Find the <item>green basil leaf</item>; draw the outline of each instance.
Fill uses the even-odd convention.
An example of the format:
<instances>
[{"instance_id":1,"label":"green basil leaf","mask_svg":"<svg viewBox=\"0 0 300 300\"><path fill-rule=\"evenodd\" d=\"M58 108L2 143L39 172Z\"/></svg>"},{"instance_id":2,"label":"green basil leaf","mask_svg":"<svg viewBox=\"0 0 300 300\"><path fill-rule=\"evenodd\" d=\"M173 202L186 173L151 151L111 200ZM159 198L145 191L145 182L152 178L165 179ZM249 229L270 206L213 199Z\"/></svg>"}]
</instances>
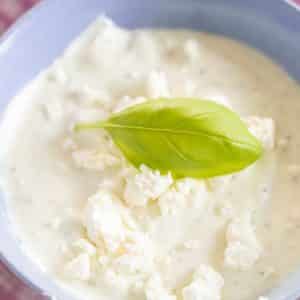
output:
<instances>
[{"instance_id":1,"label":"green basil leaf","mask_svg":"<svg viewBox=\"0 0 300 300\"><path fill-rule=\"evenodd\" d=\"M113 140L128 160L136 167L144 164L153 169L159 170L163 173L170 172L176 178L186 177L207 178L231 173L241 170L256 161L262 154L262 145L248 130L246 126L237 114L222 105L210 101L195 99L158 99L145 102L129 108L119 113L113 114L108 120L89 124L77 124L76 130L87 128L103 128L109 132Z\"/></svg>"}]
</instances>

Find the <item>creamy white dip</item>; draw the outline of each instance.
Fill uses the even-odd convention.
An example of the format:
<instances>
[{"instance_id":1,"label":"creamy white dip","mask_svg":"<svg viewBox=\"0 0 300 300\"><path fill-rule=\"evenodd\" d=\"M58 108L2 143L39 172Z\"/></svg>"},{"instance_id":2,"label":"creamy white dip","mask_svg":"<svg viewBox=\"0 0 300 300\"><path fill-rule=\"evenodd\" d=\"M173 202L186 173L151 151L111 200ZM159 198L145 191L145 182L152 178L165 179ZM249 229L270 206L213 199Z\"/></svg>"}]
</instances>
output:
<instances>
[{"instance_id":1,"label":"creamy white dip","mask_svg":"<svg viewBox=\"0 0 300 300\"><path fill-rule=\"evenodd\" d=\"M237 42L209 34L185 31L123 30L106 20L100 19L72 44L61 58L26 87L10 104L1 126L2 147L1 160L5 165L4 190L7 196L12 221L26 253L58 282L68 288L81 299L148 300L253 300L263 295L284 277L300 265L300 202L297 195L300 164L298 152L299 138L300 88L280 68L257 52ZM169 175L163 175L144 166L136 170L128 164L105 132L100 130L74 133L72 129L75 122L100 120L131 105L162 96L167 97L192 97L210 99L228 106L241 115L249 126L250 131L261 140L265 148L263 157L253 165L240 173L205 181L190 179L176 181Z\"/></svg>"}]
</instances>

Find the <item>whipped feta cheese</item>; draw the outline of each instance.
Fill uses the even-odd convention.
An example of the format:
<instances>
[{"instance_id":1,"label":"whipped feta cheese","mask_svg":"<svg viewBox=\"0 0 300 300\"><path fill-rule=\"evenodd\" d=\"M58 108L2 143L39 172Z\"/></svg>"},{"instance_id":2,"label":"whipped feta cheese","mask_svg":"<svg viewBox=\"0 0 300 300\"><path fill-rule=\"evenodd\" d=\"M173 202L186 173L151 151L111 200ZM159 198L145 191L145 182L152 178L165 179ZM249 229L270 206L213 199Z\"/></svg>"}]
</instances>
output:
<instances>
[{"instance_id":1,"label":"whipped feta cheese","mask_svg":"<svg viewBox=\"0 0 300 300\"><path fill-rule=\"evenodd\" d=\"M200 54L199 43L196 41L198 40L190 39L186 41L184 47L184 52L189 59L193 61L199 58Z\"/></svg>"},{"instance_id":2,"label":"whipped feta cheese","mask_svg":"<svg viewBox=\"0 0 300 300\"><path fill-rule=\"evenodd\" d=\"M190 249L196 249L200 248L201 242L202 241L196 240L189 240L185 242L183 243L185 244L183 244L185 248Z\"/></svg>"},{"instance_id":3,"label":"whipped feta cheese","mask_svg":"<svg viewBox=\"0 0 300 300\"><path fill-rule=\"evenodd\" d=\"M246 123L248 126L250 132L261 141L264 147L268 150L270 150L274 148L275 144L275 127L274 122L272 119L268 118L261 118L256 116L252 116L245 119Z\"/></svg>"},{"instance_id":4,"label":"whipped feta cheese","mask_svg":"<svg viewBox=\"0 0 300 300\"><path fill-rule=\"evenodd\" d=\"M98 152L94 150L80 150L72 152L72 157L75 163L79 168L83 168L87 169L96 170L102 171L104 168L109 167L115 166L116 164L120 163L120 160L115 156L108 153L104 153Z\"/></svg>"},{"instance_id":5,"label":"whipped feta cheese","mask_svg":"<svg viewBox=\"0 0 300 300\"><path fill-rule=\"evenodd\" d=\"M229 267L245 270L251 268L260 256L262 252L262 248L256 236L255 231L251 222L251 214L247 214L243 216L235 218L228 226L226 234L227 244L224 255L224 264Z\"/></svg>"},{"instance_id":6,"label":"whipped feta cheese","mask_svg":"<svg viewBox=\"0 0 300 300\"><path fill-rule=\"evenodd\" d=\"M60 58L21 92L11 104L1 123L2 142L0 160L3 171L2 188L6 194L12 223L26 253L58 283L67 288L80 300L251 300L263 295L300 264L299 192L298 117L300 113L300 88L286 74L261 54L232 40L209 34L178 30L127 30L119 27L109 20L100 18L70 46ZM154 101L161 97L206 99L223 104L239 114L250 130L263 143L264 155L256 163L240 172L210 179L174 178L169 174L163 174L144 165L136 168L127 161L106 131L101 129L73 131L75 123L103 120L125 109L148 100Z\"/></svg>"},{"instance_id":7,"label":"whipped feta cheese","mask_svg":"<svg viewBox=\"0 0 300 300\"><path fill-rule=\"evenodd\" d=\"M163 72L155 71L151 71L148 77L148 83L147 85L148 95L150 98L169 97L170 97L170 92L168 87L168 83L166 77L166 76Z\"/></svg>"},{"instance_id":8,"label":"whipped feta cheese","mask_svg":"<svg viewBox=\"0 0 300 300\"><path fill-rule=\"evenodd\" d=\"M135 206L145 206L149 201L157 198L165 192L171 184L172 184L173 180L170 174L165 175L161 175L159 171L154 171L150 169L146 166L142 165L139 171L136 175L131 178L127 179L125 188L124 193L124 199L128 205Z\"/></svg>"},{"instance_id":9,"label":"whipped feta cheese","mask_svg":"<svg viewBox=\"0 0 300 300\"><path fill-rule=\"evenodd\" d=\"M153 272L153 263L151 257L149 257L142 255L136 255L132 253L128 254L126 254L122 255L116 259L114 261L113 268L117 270L117 272L123 274L127 275L136 274L140 274L143 278L146 274L146 276L152 272Z\"/></svg>"},{"instance_id":10,"label":"whipped feta cheese","mask_svg":"<svg viewBox=\"0 0 300 300\"><path fill-rule=\"evenodd\" d=\"M66 276L72 279L81 280L85 281L90 279L91 271L90 259L88 254L84 253L79 255L66 264L64 271L65 276Z\"/></svg>"},{"instance_id":11,"label":"whipped feta cheese","mask_svg":"<svg viewBox=\"0 0 300 300\"><path fill-rule=\"evenodd\" d=\"M221 275L214 270L209 266L201 265L198 270L194 273L192 282L187 286L183 288L182 293L183 300L220 300L222 296L222 289L224 284L224 280Z\"/></svg>"},{"instance_id":12,"label":"whipped feta cheese","mask_svg":"<svg viewBox=\"0 0 300 300\"><path fill-rule=\"evenodd\" d=\"M131 253L135 255L143 255L149 258L149 259L154 257L155 249L155 248L151 239L148 235L139 231L135 230L136 231L131 231L127 233L126 240L123 246L126 251L126 252Z\"/></svg>"},{"instance_id":13,"label":"whipped feta cheese","mask_svg":"<svg viewBox=\"0 0 300 300\"><path fill-rule=\"evenodd\" d=\"M122 220L121 211L121 205L117 203L115 196L108 192L103 190L101 190L90 198L89 197L87 206L85 210L84 223L86 227L87 233L89 238L100 248L104 246L110 251L114 252L118 249L125 238L124 225Z\"/></svg>"},{"instance_id":14,"label":"whipped feta cheese","mask_svg":"<svg viewBox=\"0 0 300 300\"><path fill-rule=\"evenodd\" d=\"M96 254L96 247L86 239L82 238L81 238L77 240L72 244L72 249L75 253L79 254L84 253L89 255L92 256Z\"/></svg>"},{"instance_id":15,"label":"whipped feta cheese","mask_svg":"<svg viewBox=\"0 0 300 300\"><path fill-rule=\"evenodd\" d=\"M174 187L171 188L166 192L159 197L158 202L159 207L162 215L172 215L180 212L183 208L188 207L193 207L200 210L204 206L207 199L209 193L205 184L204 181L196 180L188 178L177 182Z\"/></svg>"},{"instance_id":16,"label":"whipped feta cheese","mask_svg":"<svg viewBox=\"0 0 300 300\"><path fill-rule=\"evenodd\" d=\"M157 275L155 275L151 277L146 284L145 288L146 300L154 300L158 299L165 300L175 300L177 299L176 296L171 294L163 285L161 281L161 278Z\"/></svg>"},{"instance_id":17,"label":"whipped feta cheese","mask_svg":"<svg viewBox=\"0 0 300 300\"><path fill-rule=\"evenodd\" d=\"M108 287L115 289L117 288L118 289L122 292L126 291L130 288L130 284L126 278L125 278L112 269L106 269L104 272L103 276L103 280Z\"/></svg>"}]
</instances>

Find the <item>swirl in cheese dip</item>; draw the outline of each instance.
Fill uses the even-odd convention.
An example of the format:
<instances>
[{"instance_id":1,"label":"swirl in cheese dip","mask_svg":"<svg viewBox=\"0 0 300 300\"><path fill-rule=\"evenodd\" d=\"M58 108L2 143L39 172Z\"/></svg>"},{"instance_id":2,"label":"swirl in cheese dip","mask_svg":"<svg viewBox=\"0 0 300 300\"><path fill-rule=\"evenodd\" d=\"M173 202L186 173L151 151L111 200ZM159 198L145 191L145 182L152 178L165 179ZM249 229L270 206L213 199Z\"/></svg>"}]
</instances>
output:
<instances>
[{"instance_id":1,"label":"swirl in cheese dip","mask_svg":"<svg viewBox=\"0 0 300 300\"><path fill-rule=\"evenodd\" d=\"M300 140L296 130L300 111L300 90L298 85L281 69L259 53L237 42L215 35L185 31L124 30L118 27L108 20L100 18L68 48L64 55L26 87L10 104L2 124L2 147L1 160L5 166L5 173L2 179L13 224L27 254L58 282L84 300L255 300L300 265L300 203L296 196L299 190L300 161L296 151ZM170 174L164 175L143 165L137 171L126 161L105 131L99 130L74 133L73 125L78 122L101 120L132 105L160 97L188 97L209 99L223 104L240 114L253 134L263 143L264 156L253 165L239 173L207 180L186 179L174 180Z\"/></svg>"}]
</instances>

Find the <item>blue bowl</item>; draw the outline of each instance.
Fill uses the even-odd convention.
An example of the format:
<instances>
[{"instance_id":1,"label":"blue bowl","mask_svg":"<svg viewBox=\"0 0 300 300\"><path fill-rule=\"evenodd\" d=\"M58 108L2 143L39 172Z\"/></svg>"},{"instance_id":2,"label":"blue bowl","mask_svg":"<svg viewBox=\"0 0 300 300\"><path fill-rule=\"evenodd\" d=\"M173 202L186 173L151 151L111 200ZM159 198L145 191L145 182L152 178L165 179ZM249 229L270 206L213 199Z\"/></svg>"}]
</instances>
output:
<instances>
[{"instance_id":1,"label":"blue bowl","mask_svg":"<svg viewBox=\"0 0 300 300\"><path fill-rule=\"evenodd\" d=\"M1 39L0 50L0 68L2 76L0 82L0 106L2 112L11 98L29 81L33 79L40 71L47 67L80 32L100 14L104 14L111 18L120 25L130 28L150 27L187 28L221 34L244 42L260 50L283 66L295 79L300 80L300 11L291 5L292 1L272 0L157 0L149 1L145 0L45 0L23 18ZM4 261L23 279L33 287L48 295L54 296L58 299L73 299L67 293L56 286L54 282L25 256L11 230L5 208L5 202L2 196L0 200L0 253ZM294 300L300 295L300 273L294 275L271 293L271 300L287 299Z\"/></svg>"}]
</instances>

